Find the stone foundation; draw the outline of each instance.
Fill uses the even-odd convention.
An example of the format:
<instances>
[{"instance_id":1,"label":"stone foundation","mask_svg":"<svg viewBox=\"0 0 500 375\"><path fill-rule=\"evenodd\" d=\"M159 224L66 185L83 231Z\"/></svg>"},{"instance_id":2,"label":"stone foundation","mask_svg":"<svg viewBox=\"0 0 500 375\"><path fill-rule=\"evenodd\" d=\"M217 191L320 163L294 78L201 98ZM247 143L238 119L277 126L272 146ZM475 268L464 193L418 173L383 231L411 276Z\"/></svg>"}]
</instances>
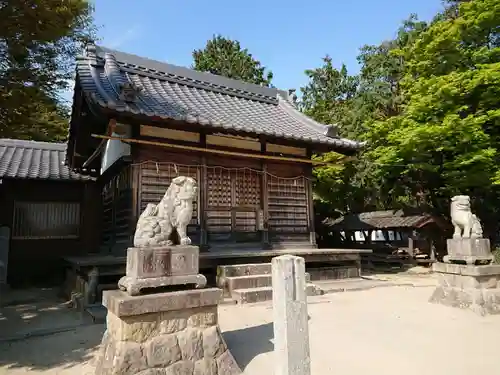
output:
<instances>
[{"instance_id":1,"label":"stone foundation","mask_svg":"<svg viewBox=\"0 0 500 375\"><path fill-rule=\"evenodd\" d=\"M234 375L242 373L223 340L217 321L217 306L221 298L222 292L218 287L208 289L180 291L167 293L137 296L133 297L122 291L104 291L103 302L108 309L107 320L107 329L103 337L97 360L96 375L125 375L129 374L150 375Z\"/></svg>"},{"instance_id":2,"label":"stone foundation","mask_svg":"<svg viewBox=\"0 0 500 375\"><path fill-rule=\"evenodd\" d=\"M500 265L478 265L480 266L441 263L434 263L433 270L437 275L438 281L438 285L429 301L433 303L439 303L447 306L470 309L481 315L496 314L500 314Z\"/></svg>"}]
</instances>

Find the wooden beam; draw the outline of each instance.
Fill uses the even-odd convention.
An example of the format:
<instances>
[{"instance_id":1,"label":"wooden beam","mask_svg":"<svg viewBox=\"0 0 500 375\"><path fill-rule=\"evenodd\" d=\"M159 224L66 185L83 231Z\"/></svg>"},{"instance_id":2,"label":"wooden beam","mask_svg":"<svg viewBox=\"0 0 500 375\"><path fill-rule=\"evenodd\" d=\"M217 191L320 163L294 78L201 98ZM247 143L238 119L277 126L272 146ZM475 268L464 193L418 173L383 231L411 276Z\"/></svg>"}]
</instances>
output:
<instances>
[{"instance_id":1,"label":"wooden beam","mask_svg":"<svg viewBox=\"0 0 500 375\"><path fill-rule=\"evenodd\" d=\"M190 151L201 152L231 156L259 159L263 159L298 163L302 163L316 165L337 165L341 164L340 161L345 161L349 159L347 156L336 163L313 160L309 159L275 156L258 154L254 154L239 152L210 149L199 147L174 144L165 143L165 142L150 141L138 139L125 138L109 136L106 135L92 134L92 137L97 138L111 140L119 140L123 142L143 144L150 145L180 149Z\"/></svg>"},{"instance_id":2,"label":"wooden beam","mask_svg":"<svg viewBox=\"0 0 500 375\"><path fill-rule=\"evenodd\" d=\"M92 162L96 157L100 155L104 148L106 139L102 139L99 145L89 158L83 163L82 168L87 168ZM116 127L116 121L115 119L111 119L108 124L107 131L107 136L111 136L114 131Z\"/></svg>"}]
</instances>

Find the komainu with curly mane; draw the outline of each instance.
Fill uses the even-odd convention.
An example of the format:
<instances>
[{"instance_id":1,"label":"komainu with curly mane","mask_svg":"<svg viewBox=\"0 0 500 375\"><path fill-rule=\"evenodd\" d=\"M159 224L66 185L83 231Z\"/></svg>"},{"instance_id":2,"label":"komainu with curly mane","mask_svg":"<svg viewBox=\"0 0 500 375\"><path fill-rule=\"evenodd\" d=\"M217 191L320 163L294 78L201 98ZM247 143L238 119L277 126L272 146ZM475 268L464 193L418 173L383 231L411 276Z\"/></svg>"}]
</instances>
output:
<instances>
[{"instance_id":1,"label":"komainu with curly mane","mask_svg":"<svg viewBox=\"0 0 500 375\"><path fill-rule=\"evenodd\" d=\"M470 197L466 195L456 195L451 200L451 217L454 228L454 233L453 238L483 238L483 231L478 217L471 212Z\"/></svg>"},{"instance_id":2,"label":"komainu with curly mane","mask_svg":"<svg viewBox=\"0 0 500 375\"><path fill-rule=\"evenodd\" d=\"M187 234L187 227L192 218L193 208L193 202L197 196L197 184L195 179L183 176L180 176L173 179L163 198L158 205L148 204L144 211L139 217L134 238L134 247L143 247L172 245L170 238L174 228L176 229L180 239L180 245L190 245L191 241Z\"/></svg>"}]
</instances>

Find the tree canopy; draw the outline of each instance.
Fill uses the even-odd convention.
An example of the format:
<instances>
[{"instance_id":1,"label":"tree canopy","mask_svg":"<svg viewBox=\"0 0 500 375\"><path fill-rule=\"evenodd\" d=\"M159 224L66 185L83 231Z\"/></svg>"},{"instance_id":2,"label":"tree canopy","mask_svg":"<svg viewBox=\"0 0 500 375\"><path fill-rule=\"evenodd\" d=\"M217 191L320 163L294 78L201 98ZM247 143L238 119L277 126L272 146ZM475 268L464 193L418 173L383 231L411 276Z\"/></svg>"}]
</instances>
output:
<instances>
[{"instance_id":1,"label":"tree canopy","mask_svg":"<svg viewBox=\"0 0 500 375\"><path fill-rule=\"evenodd\" d=\"M338 70L332 67L330 60L325 60L322 67L306 72L311 81L303 90L303 110L321 122L338 124L342 135L367 141L367 147L357 160L338 167L322 167L315 170L317 178L316 191L321 199L331 202L332 207L340 211L413 206L444 215L448 213L450 196L457 194L468 194L476 198L475 203L487 201L491 204L475 206L482 219L496 224L497 207L500 202L497 186L500 182L499 153L500 121L500 1L496 0L449 1L447 7L428 23L420 22L413 15L403 24L395 38L375 46L365 46L361 48L359 59L361 67L359 74L350 77L345 66ZM341 198L328 192L338 189L344 193Z\"/></svg>"},{"instance_id":2,"label":"tree canopy","mask_svg":"<svg viewBox=\"0 0 500 375\"><path fill-rule=\"evenodd\" d=\"M193 69L244 81L245 82L266 86L270 86L273 76L272 72L268 70L257 60L249 53L247 49L242 49L238 41L228 39L220 35L214 35L212 39L208 40L204 49L193 50L193 56L194 62Z\"/></svg>"},{"instance_id":3,"label":"tree canopy","mask_svg":"<svg viewBox=\"0 0 500 375\"><path fill-rule=\"evenodd\" d=\"M66 89L74 73L74 57L83 45L93 38L92 9L90 2L86 0L65 1L61 0L11 0L0 6L0 18L2 22L0 29L0 137L8 137L50 141L63 139L67 135L68 108L58 95L62 89Z\"/></svg>"}]
</instances>

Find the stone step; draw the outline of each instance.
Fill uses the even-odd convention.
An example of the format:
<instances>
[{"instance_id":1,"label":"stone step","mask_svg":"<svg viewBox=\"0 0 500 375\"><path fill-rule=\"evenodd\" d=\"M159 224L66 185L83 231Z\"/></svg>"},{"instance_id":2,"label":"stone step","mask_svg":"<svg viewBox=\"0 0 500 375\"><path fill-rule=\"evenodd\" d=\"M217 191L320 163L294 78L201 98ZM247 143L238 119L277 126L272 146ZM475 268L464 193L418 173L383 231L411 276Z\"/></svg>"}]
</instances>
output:
<instances>
[{"instance_id":1,"label":"stone step","mask_svg":"<svg viewBox=\"0 0 500 375\"><path fill-rule=\"evenodd\" d=\"M237 289L232 291L232 299L236 301L236 303L241 304L261 302L272 300L272 289L271 285L266 287L262 287L242 289ZM318 287L310 283L306 283L306 292L308 296L312 296L322 294L322 291Z\"/></svg>"},{"instance_id":2,"label":"stone step","mask_svg":"<svg viewBox=\"0 0 500 375\"><path fill-rule=\"evenodd\" d=\"M97 324L101 324L106 322L107 313L107 309L101 304L94 304L86 307L85 308L85 313L92 319L93 323Z\"/></svg>"},{"instance_id":3,"label":"stone step","mask_svg":"<svg viewBox=\"0 0 500 375\"><path fill-rule=\"evenodd\" d=\"M264 275L271 274L272 270L271 263L258 263L254 264L245 264L227 265L219 266L217 271L218 277L222 277L222 278L243 276L258 275Z\"/></svg>"},{"instance_id":4,"label":"stone step","mask_svg":"<svg viewBox=\"0 0 500 375\"><path fill-rule=\"evenodd\" d=\"M355 278L359 278L360 276L358 268L353 266L348 266L344 267L340 266L334 267L327 267L309 268L308 271L311 276L311 280L315 281L320 280L337 280Z\"/></svg>"},{"instance_id":5,"label":"stone step","mask_svg":"<svg viewBox=\"0 0 500 375\"><path fill-rule=\"evenodd\" d=\"M264 274L262 275L251 275L245 276L227 277L224 287L226 293L224 294L230 296L232 292L237 289L245 289L265 287L272 286L272 275L268 274ZM306 282L310 282L310 277L309 273L304 274L306 278Z\"/></svg>"}]
</instances>

